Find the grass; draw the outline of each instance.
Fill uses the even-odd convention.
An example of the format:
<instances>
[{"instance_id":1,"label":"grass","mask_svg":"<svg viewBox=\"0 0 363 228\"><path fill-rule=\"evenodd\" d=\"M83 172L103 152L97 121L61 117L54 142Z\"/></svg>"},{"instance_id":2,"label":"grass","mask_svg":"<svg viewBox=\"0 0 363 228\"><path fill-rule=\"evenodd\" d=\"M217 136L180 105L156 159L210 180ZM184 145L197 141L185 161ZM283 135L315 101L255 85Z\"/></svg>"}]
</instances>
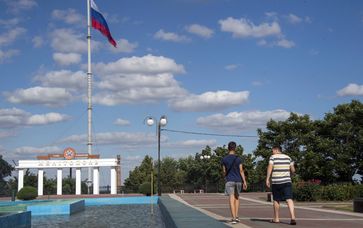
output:
<instances>
[{"instance_id":1,"label":"grass","mask_svg":"<svg viewBox=\"0 0 363 228\"><path fill-rule=\"evenodd\" d=\"M353 212L353 206L351 205L323 205L322 208L328 209L332 209L340 211Z\"/></svg>"}]
</instances>

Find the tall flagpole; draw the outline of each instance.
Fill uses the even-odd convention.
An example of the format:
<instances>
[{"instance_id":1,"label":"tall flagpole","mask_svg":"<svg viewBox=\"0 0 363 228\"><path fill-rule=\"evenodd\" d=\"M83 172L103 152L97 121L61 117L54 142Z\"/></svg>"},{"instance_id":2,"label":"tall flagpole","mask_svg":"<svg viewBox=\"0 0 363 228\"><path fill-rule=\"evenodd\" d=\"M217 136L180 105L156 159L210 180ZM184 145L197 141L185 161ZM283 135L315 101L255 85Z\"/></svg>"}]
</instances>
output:
<instances>
[{"instance_id":1,"label":"tall flagpole","mask_svg":"<svg viewBox=\"0 0 363 228\"><path fill-rule=\"evenodd\" d=\"M88 49L88 69L87 73L88 87L88 137L87 148L88 146L88 154L91 155L92 153L92 80L91 59L91 26L90 5L90 0L87 0L87 15L88 33L87 37ZM92 171L90 167L88 170L88 193L90 193L90 188L92 181Z\"/></svg>"}]
</instances>

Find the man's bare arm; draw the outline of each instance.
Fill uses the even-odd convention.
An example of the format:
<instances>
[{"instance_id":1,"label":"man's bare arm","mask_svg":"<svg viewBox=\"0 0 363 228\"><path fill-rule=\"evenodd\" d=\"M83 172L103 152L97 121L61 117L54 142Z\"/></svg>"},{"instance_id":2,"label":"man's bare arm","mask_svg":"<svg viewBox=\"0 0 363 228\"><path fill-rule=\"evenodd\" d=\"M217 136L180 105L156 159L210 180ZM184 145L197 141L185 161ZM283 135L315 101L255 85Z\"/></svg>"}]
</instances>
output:
<instances>
[{"instance_id":1,"label":"man's bare arm","mask_svg":"<svg viewBox=\"0 0 363 228\"><path fill-rule=\"evenodd\" d=\"M267 169L266 184L266 185L269 189L270 185L270 177L272 172L273 166L272 164L269 164Z\"/></svg>"}]
</instances>

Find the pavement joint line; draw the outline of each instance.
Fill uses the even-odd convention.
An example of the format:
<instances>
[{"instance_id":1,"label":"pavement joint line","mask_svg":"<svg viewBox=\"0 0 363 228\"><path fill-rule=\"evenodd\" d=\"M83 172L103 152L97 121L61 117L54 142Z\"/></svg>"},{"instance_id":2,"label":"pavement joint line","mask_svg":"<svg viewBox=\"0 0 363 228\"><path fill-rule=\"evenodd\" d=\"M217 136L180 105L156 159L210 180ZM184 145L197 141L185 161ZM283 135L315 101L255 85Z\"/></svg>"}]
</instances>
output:
<instances>
[{"instance_id":1,"label":"pavement joint line","mask_svg":"<svg viewBox=\"0 0 363 228\"><path fill-rule=\"evenodd\" d=\"M299 221L303 221L301 220L308 221L363 221L363 217L362 219L358 218L326 218L328 219L320 218L298 218L295 220ZM254 217L241 217L238 219L243 220L251 220L255 219L260 220L269 220L272 218ZM290 220L290 218L279 218L282 220Z\"/></svg>"},{"instance_id":2,"label":"pavement joint line","mask_svg":"<svg viewBox=\"0 0 363 228\"><path fill-rule=\"evenodd\" d=\"M229 221L230 219L214 213L195 206L190 204L185 201L180 197L175 194L169 194L169 197L182 203L203 213L211 217L220 221L222 220ZM221 222L230 227L250 228L252 228L251 227L241 223L235 224L232 225L227 222Z\"/></svg>"},{"instance_id":3,"label":"pavement joint line","mask_svg":"<svg viewBox=\"0 0 363 228\"><path fill-rule=\"evenodd\" d=\"M330 213L335 214L345 215L359 217L363 217L363 214L353 213L355 212L349 212L330 210L317 208L313 208L304 206L295 206L295 209L301 209L314 211ZM272 207L272 203L270 202L261 201L259 200L242 197L240 196L239 198L247 201L259 203L267 205L271 205ZM287 205L280 205L280 207L287 207Z\"/></svg>"}]
</instances>

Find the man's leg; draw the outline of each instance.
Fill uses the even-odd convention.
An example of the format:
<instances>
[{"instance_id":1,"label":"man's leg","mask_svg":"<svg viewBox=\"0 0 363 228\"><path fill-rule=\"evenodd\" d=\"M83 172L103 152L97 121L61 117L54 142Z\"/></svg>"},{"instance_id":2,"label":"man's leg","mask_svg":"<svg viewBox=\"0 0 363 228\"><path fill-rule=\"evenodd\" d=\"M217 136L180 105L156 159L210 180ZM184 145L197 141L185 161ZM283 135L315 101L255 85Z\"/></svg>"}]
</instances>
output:
<instances>
[{"instance_id":1,"label":"man's leg","mask_svg":"<svg viewBox=\"0 0 363 228\"><path fill-rule=\"evenodd\" d=\"M238 217L239 206L240 204L239 196L237 195L235 195L235 217L234 218Z\"/></svg>"},{"instance_id":2,"label":"man's leg","mask_svg":"<svg viewBox=\"0 0 363 228\"><path fill-rule=\"evenodd\" d=\"M274 212L274 217L273 221L275 222L279 222L279 212L280 206L279 202L274 200L273 202Z\"/></svg>"},{"instance_id":3,"label":"man's leg","mask_svg":"<svg viewBox=\"0 0 363 228\"><path fill-rule=\"evenodd\" d=\"M292 199L287 199L286 201L289 209L290 215L292 220L295 220L296 219L295 214L294 207L294 203Z\"/></svg>"},{"instance_id":4,"label":"man's leg","mask_svg":"<svg viewBox=\"0 0 363 228\"><path fill-rule=\"evenodd\" d=\"M230 207L231 211L232 219L235 219L236 217L235 210L236 212L235 205L235 198L234 194L230 194L229 199L230 203Z\"/></svg>"}]
</instances>

